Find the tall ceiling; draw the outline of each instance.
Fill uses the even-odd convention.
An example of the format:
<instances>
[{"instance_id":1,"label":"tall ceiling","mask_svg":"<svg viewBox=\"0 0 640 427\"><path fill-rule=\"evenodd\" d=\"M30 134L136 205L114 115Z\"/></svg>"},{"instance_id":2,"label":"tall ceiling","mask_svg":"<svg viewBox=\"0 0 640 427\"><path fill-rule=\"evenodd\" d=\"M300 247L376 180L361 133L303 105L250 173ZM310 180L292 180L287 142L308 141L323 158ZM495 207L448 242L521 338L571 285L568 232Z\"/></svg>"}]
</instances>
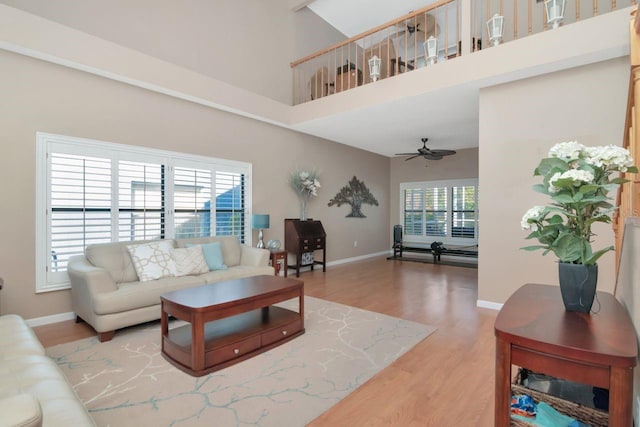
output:
<instances>
[{"instance_id":1,"label":"tall ceiling","mask_svg":"<svg viewBox=\"0 0 640 427\"><path fill-rule=\"evenodd\" d=\"M435 149L458 149L478 147L478 89L471 87L442 90L438 93L420 94L365 108L361 108L298 124L293 127L300 131L390 157L396 153L411 152L422 146L420 138L429 137L429 147ZM315 0L306 7L349 38L411 12L422 8L433 2L428 0Z\"/></svg>"}]
</instances>

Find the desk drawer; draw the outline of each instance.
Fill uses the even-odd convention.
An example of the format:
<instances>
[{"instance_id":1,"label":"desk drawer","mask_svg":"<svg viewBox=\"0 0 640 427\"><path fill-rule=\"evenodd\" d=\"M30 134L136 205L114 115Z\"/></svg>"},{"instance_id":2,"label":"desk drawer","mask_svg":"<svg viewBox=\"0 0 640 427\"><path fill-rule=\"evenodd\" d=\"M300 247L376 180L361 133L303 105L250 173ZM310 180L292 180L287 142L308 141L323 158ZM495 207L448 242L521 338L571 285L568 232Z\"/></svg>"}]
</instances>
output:
<instances>
[{"instance_id":1,"label":"desk drawer","mask_svg":"<svg viewBox=\"0 0 640 427\"><path fill-rule=\"evenodd\" d=\"M283 325L275 329L266 332L262 334L262 346L265 346L283 339L301 330L301 321L302 320L298 319L294 321Z\"/></svg>"},{"instance_id":2,"label":"desk drawer","mask_svg":"<svg viewBox=\"0 0 640 427\"><path fill-rule=\"evenodd\" d=\"M206 355L205 366L213 366L243 355L260 347L261 343L260 335L255 335L244 340L211 350Z\"/></svg>"}]
</instances>

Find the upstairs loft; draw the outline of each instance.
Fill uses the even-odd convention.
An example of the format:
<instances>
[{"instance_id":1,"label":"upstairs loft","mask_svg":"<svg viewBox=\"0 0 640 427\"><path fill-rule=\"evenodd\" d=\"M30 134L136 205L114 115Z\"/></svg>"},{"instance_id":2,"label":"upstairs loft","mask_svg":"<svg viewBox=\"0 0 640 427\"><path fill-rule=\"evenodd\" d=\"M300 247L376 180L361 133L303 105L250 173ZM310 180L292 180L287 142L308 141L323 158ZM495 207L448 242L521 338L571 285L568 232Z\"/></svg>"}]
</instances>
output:
<instances>
[{"instance_id":1,"label":"upstairs loft","mask_svg":"<svg viewBox=\"0 0 640 427\"><path fill-rule=\"evenodd\" d=\"M400 17L295 61L291 65L293 72L293 104L295 105L328 96L425 67L452 60L486 49L546 31L568 25L635 5L636 0L596 0L592 2L576 0L516 0L512 2L501 0L439 0L419 10Z\"/></svg>"}]
</instances>

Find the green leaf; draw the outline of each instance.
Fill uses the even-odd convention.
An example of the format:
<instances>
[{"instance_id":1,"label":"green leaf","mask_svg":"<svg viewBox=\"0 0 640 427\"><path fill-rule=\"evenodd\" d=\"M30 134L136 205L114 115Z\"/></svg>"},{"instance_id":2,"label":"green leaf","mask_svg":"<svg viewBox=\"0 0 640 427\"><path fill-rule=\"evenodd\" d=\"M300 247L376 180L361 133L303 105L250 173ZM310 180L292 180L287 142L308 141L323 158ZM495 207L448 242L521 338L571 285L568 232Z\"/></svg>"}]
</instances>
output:
<instances>
[{"instance_id":1,"label":"green leaf","mask_svg":"<svg viewBox=\"0 0 640 427\"><path fill-rule=\"evenodd\" d=\"M610 184L614 184L618 185L619 184L623 184L627 182L629 182L629 180L624 178L615 178L610 181Z\"/></svg>"},{"instance_id":2,"label":"green leaf","mask_svg":"<svg viewBox=\"0 0 640 427\"><path fill-rule=\"evenodd\" d=\"M563 219L560 215L555 214L557 215L554 215L547 220L548 224L553 225L557 224L561 224L565 221Z\"/></svg>"},{"instance_id":3,"label":"green leaf","mask_svg":"<svg viewBox=\"0 0 640 427\"><path fill-rule=\"evenodd\" d=\"M528 246L520 248L521 249L527 251L532 251L540 249L544 249L545 247L546 246L536 245L534 246Z\"/></svg>"},{"instance_id":4,"label":"green leaf","mask_svg":"<svg viewBox=\"0 0 640 427\"><path fill-rule=\"evenodd\" d=\"M541 175L545 176L554 169L559 169L559 171L566 171L569 169L569 165L564 161L560 159L556 158L546 158L541 160L540 164L539 164L534 173L534 175Z\"/></svg>"},{"instance_id":5,"label":"green leaf","mask_svg":"<svg viewBox=\"0 0 640 427\"><path fill-rule=\"evenodd\" d=\"M609 251L610 251L614 250L614 246L609 246L594 253L587 259L585 259L584 264L595 264L600 257Z\"/></svg>"},{"instance_id":6,"label":"green leaf","mask_svg":"<svg viewBox=\"0 0 640 427\"><path fill-rule=\"evenodd\" d=\"M581 257L582 251L582 240L576 236L571 234L564 234L556 240L554 247L551 248L558 258L563 262L572 262L577 260Z\"/></svg>"},{"instance_id":7,"label":"green leaf","mask_svg":"<svg viewBox=\"0 0 640 427\"><path fill-rule=\"evenodd\" d=\"M570 194L564 193L557 193L552 196L552 199L557 202L563 204L571 203L575 200L573 198Z\"/></svg>"},{"instance_id":8,"label":"green leaf","mask_svg":"<svg viewBox=\"0 0 640 427\"><path fill-rule=\"evenodd\" d=\"M579 192L584 194L589 192L593 192L600 188L598 185L592 184L587 184L579 187Z\"/></svg>"},{"instance_id":9,"label":"green leaf","mask_svg":"<svg viewBox=\"0 0 640 427\"><path fill-rule=\"evenodd\" d=\"M625 173L638 173L638 168L636 166L632 166L627 168L627 172Z\"/></svg>"},{"instance_id":10,"label":"green leaf","mask_svg":"<svg viewBox=\"0 0 640 427\"><path fill-rule=\"evenodd\" d=\"M584 195L583 193L579 192L577 192L573 197L573 201L578 202L583 199Z\"/></svg>"},{"instance_id":11,"label":"green leaf","mask_svg":"<svg viewBox=\"0 0 640 427\"><path fill-rule=\"evenodd\" d=\"M548 189L547 187L542 184L537 184L532 187L534 191L547 195L549 194Z\"/></svg>"}]
</instances>

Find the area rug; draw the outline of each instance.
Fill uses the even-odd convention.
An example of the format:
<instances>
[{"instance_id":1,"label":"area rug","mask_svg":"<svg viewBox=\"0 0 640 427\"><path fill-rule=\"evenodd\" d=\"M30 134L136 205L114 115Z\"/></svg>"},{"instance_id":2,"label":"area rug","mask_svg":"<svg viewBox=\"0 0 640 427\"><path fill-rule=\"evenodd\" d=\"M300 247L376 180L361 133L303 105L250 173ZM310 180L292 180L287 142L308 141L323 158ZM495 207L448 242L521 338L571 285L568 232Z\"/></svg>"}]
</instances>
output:
<instances>
[{"instance_id":1,"label":"area rug","mask_svg":"<svg viewBox=\"0 0 640 427\"><path fill-rule=\"evenodd\" d=\"M433 327L310 297L305 297L305 334L269 351L230 367L199 378L188 375L169 364L160 354L160 328L158 322L118 331L112 341L101 343L94 337L48 348L46 353L58 363L98 426L173 426L177 427L196 426L304 426L349 394L434 331ZM297 310L297 298L278 305Z\"/></svg>"}]
</instances>

